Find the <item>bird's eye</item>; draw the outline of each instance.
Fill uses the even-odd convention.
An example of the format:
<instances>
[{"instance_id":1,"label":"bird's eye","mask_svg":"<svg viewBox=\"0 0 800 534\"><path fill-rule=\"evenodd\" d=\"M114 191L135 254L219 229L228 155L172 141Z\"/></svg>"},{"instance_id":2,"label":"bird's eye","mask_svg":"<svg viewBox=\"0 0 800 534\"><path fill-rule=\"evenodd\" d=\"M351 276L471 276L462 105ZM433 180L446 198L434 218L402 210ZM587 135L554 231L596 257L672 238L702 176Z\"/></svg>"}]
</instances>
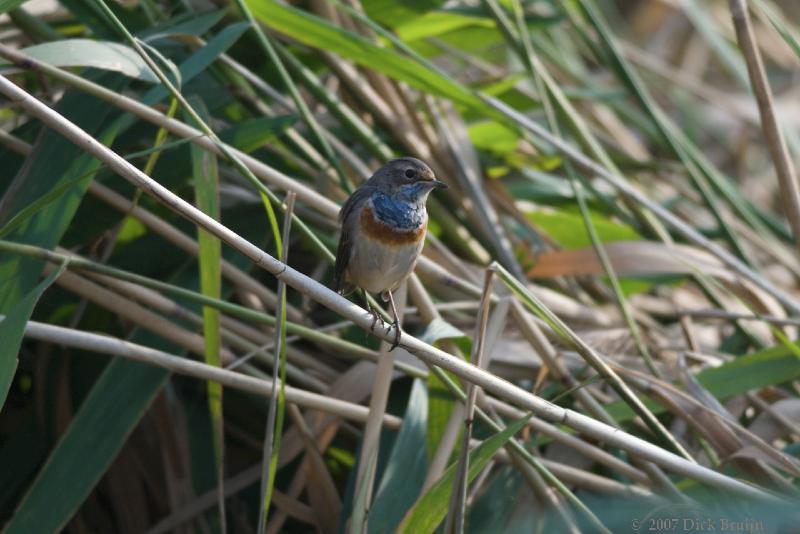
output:
<instances>
[{"instance_id":1,"label":"bird's eye","mask_svg":"<svg viewBox=\"0 0 800 534\"><path fill-rule=\"evenodd\" d=\"M412 169L407 169L405 172L405 176L410 179L415 177L416 174L414 170Z\"/></svg>"}]
</instances>

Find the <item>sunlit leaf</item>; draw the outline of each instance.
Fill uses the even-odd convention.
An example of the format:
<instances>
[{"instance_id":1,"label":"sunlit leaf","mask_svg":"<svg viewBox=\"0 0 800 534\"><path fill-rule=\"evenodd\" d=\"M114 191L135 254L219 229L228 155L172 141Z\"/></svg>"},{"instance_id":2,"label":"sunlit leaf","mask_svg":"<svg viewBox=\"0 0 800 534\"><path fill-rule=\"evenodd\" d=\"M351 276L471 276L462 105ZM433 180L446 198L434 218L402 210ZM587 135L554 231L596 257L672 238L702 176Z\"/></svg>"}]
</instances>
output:
<instances>
[{"instance_id":1,"label":"sunlit leaf","mask_svg":"<svg viewBox=\"0 0 800 534\"><path fill-rule=\"evenodd\" d=\"M375 69L415 87L452 100L467 107L480 110L491 116L496 114L465 87L454 80L427 68L391 50L379 46L361 36L335 26L324 20L297 9L276 2L272 0L258 1L249 2L254 14L262 23L307 45L326 51L333 52L362 65Z\"/></svg>"},{"instance_id":2,"label":"sunlit leaf","mask_svg":"<svg viewBox=\"0 0 800 534\"><path fill-rule=\"evenodd\" d=\"M216 155L192 143L190 149L196 205L203 212L216 220L220 219L219 184L218 165ZM198 227L200 286L202 293L209 297L217 299L221 298L221 244L219 239ZM224 432L223 409L223 388L218 382L207 381L208 404L213 430L213 440L218 481L221 489L224 478ZM220 312L216 309L205 305L202 310L203 316L204 357L207 364L217 367L221 366L220 350L221 346ZM202 119L208 123L210 117L201 98L191 97L187 100ZM224 517L224 510L220 510L221 516Z\"/></svg>"},{"instance_id":3,"label":"sunlit leaf","mask_svg":"<svg viewBox=\"0 0 800 534\"><path fill-rule=\"evenodd\" d=\"M158 78L139 55L131 48L120 43L97 41L86 39L67 39L33 46L23 49L23 52L38 60L51 65L61 67L89 67L118 72L127 76L152 83L158 83ZM0 59L0 67L9 64Z\"/></svg>"},{"instance_id":4,"label":"sunlit leaf","mask_svg":"<svg viewBox=\"0 0 800 534\"><path fill-rule=\"evenodd\" d=\"M569 209L531 211L527 213L528 218L559 244L562 248L571 249L591 246L591 241L582 218L576 209ZM602 242L640 239L641 237L635 230L628 225L611 220L599 213L592 212L591 218Z\"/></svg>"}]
</instances>

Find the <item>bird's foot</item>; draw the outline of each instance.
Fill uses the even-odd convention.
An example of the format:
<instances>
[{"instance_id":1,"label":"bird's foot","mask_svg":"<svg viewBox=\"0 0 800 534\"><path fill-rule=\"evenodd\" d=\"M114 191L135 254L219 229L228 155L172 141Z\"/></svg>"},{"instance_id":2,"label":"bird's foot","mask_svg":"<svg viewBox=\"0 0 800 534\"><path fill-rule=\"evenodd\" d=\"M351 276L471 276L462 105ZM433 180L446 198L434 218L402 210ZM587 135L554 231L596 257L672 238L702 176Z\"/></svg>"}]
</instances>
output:
<instances>
[{"instance_id":1,"label":"bird's foot","mask_svg":"<svg viewBox=\"0 0 800 534\"><path fill-rule=\"evenodd\" d=\"M402 332L400 326L399 321L395 320L391 326L395 329L395 334L393 342L391 346L388 351L389 352L393 351L399 344L401 339Z\"/></svg>"},{"instance_id":2,"label":"bird's foot","mask_svg":"<svg viewBox=\"0 0 800 534\"><path fill-rule=\"evenodd\" d=\"M368 311L372 318L372 324L371 322L370 332L374 333L377 324L380 317L378 311L369 303L367 303L367 307Z\"/></svg>"}]
</instances>

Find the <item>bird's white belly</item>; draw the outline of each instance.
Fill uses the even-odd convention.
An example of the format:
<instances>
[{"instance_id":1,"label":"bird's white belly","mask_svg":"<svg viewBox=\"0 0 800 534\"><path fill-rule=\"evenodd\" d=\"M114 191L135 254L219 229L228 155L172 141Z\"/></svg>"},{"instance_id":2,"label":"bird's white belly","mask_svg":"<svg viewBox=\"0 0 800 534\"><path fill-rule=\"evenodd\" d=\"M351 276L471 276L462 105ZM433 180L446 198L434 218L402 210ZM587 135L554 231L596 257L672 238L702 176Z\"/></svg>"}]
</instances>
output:
<instances>
[{"instance_id":1,"label":"bird's white belly","mask_svg":"<svg viewBox=\"0 0 800 534\"><path fill-rule=\"evenodd\" d=\"M400 245L387 245L363 236L354 240L351 258L348 265L348 278L356 285L372 293L380 293L387 290L391 291L395 289L400 282L411 273L424 244L424 239L419 242Z\"/></svg>"}]
</instances>

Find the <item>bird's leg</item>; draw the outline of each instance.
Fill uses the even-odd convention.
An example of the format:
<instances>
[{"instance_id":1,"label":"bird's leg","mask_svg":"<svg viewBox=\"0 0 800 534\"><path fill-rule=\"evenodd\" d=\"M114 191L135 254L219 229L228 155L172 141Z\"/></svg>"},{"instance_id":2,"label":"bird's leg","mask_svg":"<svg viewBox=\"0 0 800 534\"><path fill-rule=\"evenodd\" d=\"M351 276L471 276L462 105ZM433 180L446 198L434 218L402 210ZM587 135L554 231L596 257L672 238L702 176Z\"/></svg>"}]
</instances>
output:
<instances>
[{"instance_id":1,"label":"bird's leg","mask_svg":"<svg viewBox=\"0 0 800 534\"><path fill-rule=\"evenodd\" d=\"M400 319L396 309L395 304L393 299L393 295L391 291L386 291L383 296L384 300L388 299L390 303L391 307L394 317L394 321L393 325L395 329L395 338L389 351L390 352L396 348L399 344L401 337L401 332Z\"/></svg>"},{"instance_id":2,"label":"bird's leg","mask_svg":"<svg viewBox=\"0 0 800 534\"><path fill-rule=\"evenodd\" d=\"M378 312L373 307L369 301L367 290L363 290L363 294L366 307L367 311L372 317L372 322L370 330L372 332L374 332L375 327L379 318Z\"/></svg>"}]
</instances>

